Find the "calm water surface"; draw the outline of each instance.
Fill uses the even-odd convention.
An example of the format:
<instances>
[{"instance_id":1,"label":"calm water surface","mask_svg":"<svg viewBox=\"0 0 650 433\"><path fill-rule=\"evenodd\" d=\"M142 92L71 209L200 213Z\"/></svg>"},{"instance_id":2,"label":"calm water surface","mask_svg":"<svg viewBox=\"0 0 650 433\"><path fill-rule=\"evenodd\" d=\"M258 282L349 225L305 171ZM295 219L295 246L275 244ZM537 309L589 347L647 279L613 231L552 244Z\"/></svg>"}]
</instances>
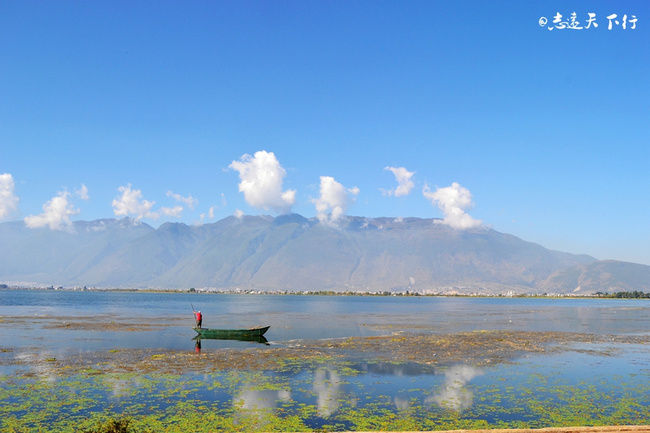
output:
<instances>
[{"instance_id":1,"label":"calm water surface","mask_svg":"<svg viewBox=\"0 0 650 433\"><path fill-rule=\"evenodd\" d=\"M244 328L259 325L272 325L266 336L271 344L287 344L292 341L389 334L398 331L437 333L486 330L564 331L603 334L650 334L650 302L641 300L596 299L471 298L435 297L401 297L195 294L183 293L37 291L6 291L0 291L0 317L23 319L9 326L0 326L0 346L9 347L37 346L76 349L99 349L127 347L178 349L193 349L190 339L194 336L192 308L203 311L205 328ZM54 325L67 321L95 319L123 323L142 323L165 326L126 332L59 330L43 324ZM218 347L238 344L209 342Z\"/></svg>"},{"instance_id":2,"label":"calm water surface","mask_svg":"<svg viewBox=\"0 0 650 433\"><path fill-rule=\"evenodd\" d=\"M650 335L650 302L644 300L410 297L366 297L192 294L184 293L19 291L0 291L0 347L6 356L26 356L41 359L35 374L50 384L52 394L80 384L70 385L50 374L47 360L64 353L137 347L194 351L192 307L204 313L204 327L240 328L261 325L272 325L266 335L271 345L309 344L307 340L390 334L401 331L440 333L482 330L562 331L614 335ZM106 390L105 385L89 383L74 391L98 402L94 410L131 411L131 404L164 409L190 400L211 406L211 411L260 409L276 413L299 412L306 405L315 409L305 423L313 428L330 425L354 428L350 415L370 407L371 413L428 419L448 416L451 410L459 420L484 420L490 423L535 422L538 427L553 425L553 419L565 419L564 407L576 413L597 408L596 420L611 413L625 414L624 423L650 423L650 348L642 344L615 345L615 351L597 352L594 344L585 344L584 350L548 355L528 354L513 363L483 367L462 364L438 366L357 361L343 366L323 364L288 372L239 373L235 381L231 373L189 374L166 383L164 378L155 380L149 389L145 378L117 379ZM60 329L63 321L94 321L162 325L140 331L99 331ZM16 406L7 415L20 417L28 413L48 413L46 407L8 394L6 402ZM267 347L256 343L203 340L202 351L216 351L226 347ZM2 384L17 389L32 386L29 378L13 382L11 370L0 367ZM69 415L58 406L51 416L52 423ZM184 390L178 397L179 382Z\"/></svg>"}]
</instances>

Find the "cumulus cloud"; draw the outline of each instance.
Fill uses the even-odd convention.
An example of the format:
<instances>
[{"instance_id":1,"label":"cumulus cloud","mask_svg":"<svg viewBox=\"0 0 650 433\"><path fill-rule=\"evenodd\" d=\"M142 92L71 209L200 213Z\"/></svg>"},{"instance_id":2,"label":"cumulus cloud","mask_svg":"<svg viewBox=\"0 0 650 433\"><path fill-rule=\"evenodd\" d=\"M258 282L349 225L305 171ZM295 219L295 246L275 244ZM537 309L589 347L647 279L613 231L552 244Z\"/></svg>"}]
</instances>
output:
<instances>
[{"instance_id":1,"label":"cumulus cloud","mask_svg":"<svg viewBox=\"0 0 650 433\"><path fill-rule=\"evenodd\" d=\"M141 190L131 188L131 183L126 186L121 186L117 189L122 195L112 201L112 205L115 216L131 216L138 220L144 218L157 219L163 216L177 218L181 218L184 207L180 205L172 207L161 207L157 210L153 209L155 202L143 199ZM199 202L191 196L185 197L168 190L167 196L172 198L185 204L192 209Z\"/></svg>"},{"instance_id":2,"label":"cumulus cloud","mask_svg":"<svg viewBox=\"0 0 650 433\"><path fill-rule=\"evenodd\" d=\"M345 213L349 205L354 203L359 192L359 188L355 187L348 189L338 182L333 177L325 176L320 176L320 198L311 200L315 205L318 219L323 223L335 224Z\"/></svg>"},{"instance_id":3,"label":"cumulus cloud","mask_svg":"<svg viewBox=\"0 0 650 433\"><path fill-rule=\"evenodd\" d=\"M156 219L159 216L151 210L156 202L149 201L143 199L141 191L136 189L132 189L130 183L126 186L121 186L117 189L122 195L112 201L112 205L115 216L126 216L133 215L137 219L146 218L144 217Z\"/></svg>"},{"instance_id":4,"label":"cumulus cloud","mask_svg":"<svg viewBox=\"0 0 650 433\"><path fill-rule=\"evenodd\" d=\"M203 224L206 218L213 219L215 215L215 208L216 210L217 206L211 206L208 210L207 214L205 213L201 213L200 216L200 224Z\"/></svg>"},{"instance_id":5,"label":"cumulus cloud","mask_svg":"<svg viewBox=\"0 0 650 433\"><path fill-rule=\"evenodd\" d=\"M171 190L167 192L167 196L175 199L175 200L184 204L190 209L194 210L197 204L198 204L198 200L192 197L191 195L187 197L184 197L179 194L173 193Z\"/></svg>"},{"instance_id":6,"label":"cumulus cloud","mask_svg":"<svg viewBox=\"0 0 650 433\"><path fill-rule=\"evenodd\" d=\"M215 218L215 212L219 207L219 205L214 205L209 207L207 214L205 213L201 213L200 216L200 224L203 224L206 218L213 219ZM222 192L221 194L221 204L222 208L227 206L227 201L224 194Z\"/></svg>"},{"instance_id":7,"label":"cumulus cloud","mask_svg":"<svg viewBox=\"0 0 650 433\"><path fill-rule=\"evenodd\" d=\"M142 192L138 189L131 189L131 184L119 187L118 190L123 195L113 200L113 213L117 216L132 216L136 219L148 218L155 219L165 216L176 218L180 218L183 213L183 206L165 207L164 206L154 212L153 207L157 202L143 199ZM166 196L172 197L186 203L196 203L192 197L182 197L169 191Z\"/></svg>"},{"instance_id":8,"label":"cumulus cloud","mask_svg":"<svg viewBox=\"0 0 650 433\"><path fill-rule=\"evenodd\" d=\"M75 190L75 193L80 199L85 200L89 200L88 189L85 185L86 184L82 184L80 188L80 189Z\"/></svg>"},{"instance_id":9,"label":"cumulus cloud","mask_svg":"<svg viewBox=\"0 0 650 433\"><path fill-rule=\"evenodd\" d=\"M167 216L176 218L180 218L182 215L182 211L185 209L181 206L175 206L173 207L161 207L156 213L155 211L156 217L156 218L162 215L163 216Z\"/></svg>"},{"instance_id":10,"label":"cumulus cloud","mask_svg":"<svg viewBox=\"0 0 650 433\"><path fill-rule=\"evenodd\" d=\"M239 172L240 181L238 190L244 193L245 200L250 205L257 208L277 211L283 213L289 212L295 201L295 190L282 191L283 180L286 175L286 171L280 164L273 152L259 151L252 156L244 154L239 161L233 161L228 167Z\"/></svg>"},{"instance_id":11,"label":"cumulus cloud","mask_svg":"<svg viewBox=\"0 0 650 433\"><path fill-rule=\"evenodd\" d=\"M53 198L42 206L44 212L39 215L29 216L24 219L26 226L33 228L39 228L47 226L54 230L63 230L68 229L71 225L70 217L80 212L71 205L68 200L71 194L66 191L61 191Z\"/></svg>"},{"instance_id":12,"label":"cumulus cloud","mask_svg":"<svg viewBox=\"0 0 650 433\"><path fill-rule=\"evenodd\" d=\"M403 167L385 167L384 170L391 171L394 175L398 184L398 186L390 190L381 190L386 195L398 197L408 195L414 186L414 183L411 179L415 172L410 172Z\"/></svg>"},{"instance_id":13,"label":"cumulus cloud","mask_svg":"<svg viewBox=\"0 0 650 433\"><path fill-rule=\"evenodd\" d=\"M5 173L0 175L0 220L7 218L17 211L19 199L15 194L15 186L12 174Z\"/></svg>"},{"instance_id":14,"label":"cumulus cloud","mask_svg":"<svg viewBox=\"0 0 650 433\"><path fill-rule=\"evenodd\" d=\"M457 229L467 229L481 226L482 222L473 218L464 211L473 207L472 196L469 190L454 182L451 186L437 189L436 191L431 191L429 187L425 185L423 191L423 195L430 200L433 205L437 205L444 214L444 218L442 223Z\"/></svg>"}]
</instances>

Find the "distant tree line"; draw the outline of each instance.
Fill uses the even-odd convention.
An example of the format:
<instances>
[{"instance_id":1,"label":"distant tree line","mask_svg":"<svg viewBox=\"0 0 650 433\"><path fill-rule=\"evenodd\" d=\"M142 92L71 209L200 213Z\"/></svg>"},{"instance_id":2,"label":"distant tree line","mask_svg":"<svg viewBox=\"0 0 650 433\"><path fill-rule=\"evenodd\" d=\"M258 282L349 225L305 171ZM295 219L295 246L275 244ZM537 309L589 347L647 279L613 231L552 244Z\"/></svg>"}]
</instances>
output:
<instances>
[{"instance_id":1,"label":"distant tree line","mask_svg":"<svg viewBox=\"0 0 650 433\"><path fill-rule=\"evenodd\" d=\"M600 297L611 298L650 298L650 293L646 293L639 291L627 291L623 292L616 292L611 294L607 293L597 292L596 295Z\"/></svg>"}]
</instances>

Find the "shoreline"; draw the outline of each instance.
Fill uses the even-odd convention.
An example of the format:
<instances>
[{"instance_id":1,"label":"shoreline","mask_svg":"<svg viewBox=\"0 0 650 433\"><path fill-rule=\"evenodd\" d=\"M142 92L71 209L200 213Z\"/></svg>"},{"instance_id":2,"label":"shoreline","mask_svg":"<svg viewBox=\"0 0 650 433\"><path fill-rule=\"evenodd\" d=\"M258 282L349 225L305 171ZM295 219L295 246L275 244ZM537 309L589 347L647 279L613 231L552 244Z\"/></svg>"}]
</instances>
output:
<instances>
[{"instance_id":1,"label":"shoreline","mask_svg":"<svg viewBox=\"0 0 650 433\"><path fill-rule=\"evenodd\" d=\"M443 291L430 289L424 290L394 290L377 292L373 291L327 290L312 291L308 290L294 291L289 290L233 289L201 288L180 289L166 288L108 288L71 286L73 287L32 285L25 286L6 284L0 284L0 290L15 291L41 291L54 292L58 291L85 292L147 293L169 293L201 295L257 295L280 296L335 296L400 297L438 297L461 298L498 298L565 299L650 299L650 293L636 291L632 292L562 293L533 293L524 291L520 292L509 290L505 292L488 292L484 291L464 292L456 291L466 289L466 287L452 287L451 290ZM444 290L449 288L439 288Z\"/></svg>"}]
</instances>

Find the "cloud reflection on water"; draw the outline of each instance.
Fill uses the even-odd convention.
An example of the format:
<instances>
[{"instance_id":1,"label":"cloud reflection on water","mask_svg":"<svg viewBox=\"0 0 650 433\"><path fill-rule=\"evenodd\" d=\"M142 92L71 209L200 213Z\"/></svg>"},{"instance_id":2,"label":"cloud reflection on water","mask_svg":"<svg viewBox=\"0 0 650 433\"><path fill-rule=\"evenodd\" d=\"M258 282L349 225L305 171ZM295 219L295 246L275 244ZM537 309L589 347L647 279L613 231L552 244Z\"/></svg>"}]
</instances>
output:
<instances>
[{"instance_id":1,"label":"cloud reflection on water","mask_svg":"<svg viewBox=\"0 0 650 433\"><path fill-rule=\"evenodd\" d=\"M340 403L339 397L342 391L342 387L344 382L336 371L330 368L320 368L315 372L312 387L317 396L317 405L318 415L322 417L327 417L338 410Z\"/></svg>"},{"instance_id":2,"label":"cloud reflection on water","mask_svg":"<svg viewBox=\"0 0 650 433\"><path fill-rule=\"evenodd\" d=\"M57 375L55 369L54 363L56 360L57 353L53 351L49 351L45 350L37 353L35 352L18 352L15 359L19 362L29 366L33 374L40 379L52 383L57 382Z\"/></svg>"},{"instance_id":3,"label":"cloud reflection on water","mask_svg":"<svg viewBox=\"0 0 650 433\"><path fill-rule=\"evenodd\" d=\"M284 390L257 390L248 388L244 388L233 401L235 407L243 409L272 409L278 407L279 402L288 402L291 398L291 392Z\"/></svg>"},{"instance_id":4,"label":"cloud reflection on water","mask_svg":"<svg viewBox=\"0 0 650 433\"><path fill-rule=\"evenodd\" d=\"M457 365L450 368L444 372L445 378L445 382L440 391L425 399L425 403L429 405L434 404L444 408L460 411L470 408L473 402L474 393L465 387L473 378L484 374L482 369L477 368L466 365Z\"/></svg>"}]
</instances>

